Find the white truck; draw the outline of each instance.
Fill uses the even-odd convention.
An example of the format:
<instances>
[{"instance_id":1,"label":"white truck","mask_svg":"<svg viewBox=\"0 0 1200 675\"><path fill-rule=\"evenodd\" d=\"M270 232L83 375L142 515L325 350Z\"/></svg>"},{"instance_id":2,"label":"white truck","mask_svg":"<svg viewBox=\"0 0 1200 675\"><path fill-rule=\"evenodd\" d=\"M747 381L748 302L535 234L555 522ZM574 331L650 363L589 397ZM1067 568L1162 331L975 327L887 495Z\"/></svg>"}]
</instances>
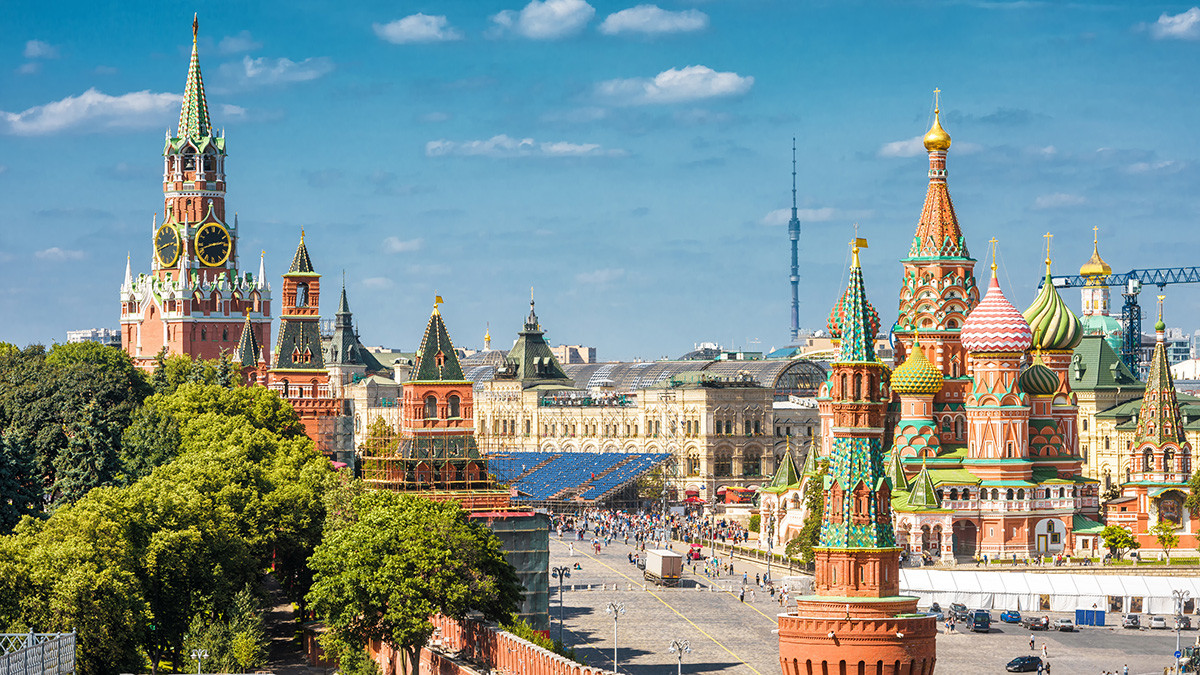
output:
<instances>
[{"instance_id":1,"label":"white truck","mask_svg":"<svg viewBox=\"0 0 1200 675\"><path fill-rule=\"evenodd\" d=\"M644 572L644 578L660 585L669 586L678 586L682 575L683 559L681 554L666 550L651 550L646 552L646 564Z\"/></svg>"}]
</instances>

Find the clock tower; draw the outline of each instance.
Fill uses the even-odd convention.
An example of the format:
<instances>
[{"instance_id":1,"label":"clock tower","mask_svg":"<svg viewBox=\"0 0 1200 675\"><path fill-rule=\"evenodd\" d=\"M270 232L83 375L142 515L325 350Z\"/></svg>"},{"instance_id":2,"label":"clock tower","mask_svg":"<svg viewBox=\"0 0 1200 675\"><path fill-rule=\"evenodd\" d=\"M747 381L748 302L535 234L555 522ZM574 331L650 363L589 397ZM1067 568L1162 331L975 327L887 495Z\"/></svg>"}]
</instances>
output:
<instances>
[{"instance_id":1,"label":"clock tower","mask_svg":"<svg viewBox=\"0 0 1200 675\"><path fill-rule=\"evenodd\" d=\"M165 137L162 186L164 195L163 211L153 218L151 272L133 275L128 261L121 293L122 346L140 368L151 368L160 349L211 360L236 349L247 325L265 354L270 352L270 286L266 283L261 255L257 275L240 268L237 215L230 224L226 216L226 138L211 125L197 51L198 21L194 18L192 51L176 135Z\"/></svg>"}]
</instances>

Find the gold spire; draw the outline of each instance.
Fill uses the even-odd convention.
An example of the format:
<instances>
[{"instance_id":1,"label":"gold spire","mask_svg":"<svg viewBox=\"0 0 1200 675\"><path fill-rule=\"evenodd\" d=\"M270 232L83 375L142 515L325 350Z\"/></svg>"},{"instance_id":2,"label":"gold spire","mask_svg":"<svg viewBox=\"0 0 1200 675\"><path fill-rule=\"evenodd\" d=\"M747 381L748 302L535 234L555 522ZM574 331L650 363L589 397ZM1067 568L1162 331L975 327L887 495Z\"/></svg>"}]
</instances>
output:
<instances>
[{"instance_id":1,"label":"gold spire","mask_svg":"<svg viewBox=\"0 0 1200 675\"><path fill-rule=\"evenodd\" d=\"M991 267L992 278L996 278L997 274L996 253L996 245L998 241L994 236L988 241L991 247L992 260Z\"/></svg>"},{"instance_id":2,"label":"gold spire","mask_svg":"<svg viewBox=\"0 0 1200 675\"><path fill-rule=\"evenodd\" d=\"M1044 262L1045 262L1047 275L1050 273L1051 263L1050 251L1053 234L1048 232L1043 236L1046 241L1046 254Z\"/></svg>"},{"instance_id":3,"label":"gold spire","mask_svg":"<svg viewBox=\"0 0 1200 675\"><path fill-rule=\"evenodd\" d=\"M435 294L434 305L432 315L439 315L439 305L444 303L443 298L439 295Z\"/></svg>"},{"instance_id":4,"label":"gold spire","mask_svg":"<svg viewBox=\"0 0 1200 675\"><path fill-rule=\"evenodd\" d=\"M1108 276L1112 274L1112 268L1107 262L1103 260L1098 252L1098 226L1094 226L1094 247L1092 256L1080 269L1080 276Z\"/></svg>"},{"instance_id":5,"label":"gold spire","mask_svg":"<svg viewBox=\"0 0 1200 675\"><path fill-rule=\"evenodd\" d=\"M861 267L859 260L859 248L868 248L868 244L865 238L858 237L858 223L854 223L855 233L855 238L850 242L852 249L852 255L851 268L856 268Z\"/></svg>"},{"instance_id":6,"label":"gold spire","mask_svg":"<svg viewBox=\"0 0 1200 675\"><path fill-rule=\"evenodd\" d=\"M193 23L193 43L195 44L197 40L198 28L198 13L195 13Z\"/></svg>"},{"instance_id":7,"label":"gold spire","mask_svg":"<svg viewBox=\"0 0 1200 675\"><path fill-rule=\"evenodd\" d=\"M928 152L933 152L938 151L943 152L947 151L951 145L951 136L940 126L940 89L934 89L935 99L935 118L930 129L924 137L924 145Z\"/></svg>"}]
</instances>

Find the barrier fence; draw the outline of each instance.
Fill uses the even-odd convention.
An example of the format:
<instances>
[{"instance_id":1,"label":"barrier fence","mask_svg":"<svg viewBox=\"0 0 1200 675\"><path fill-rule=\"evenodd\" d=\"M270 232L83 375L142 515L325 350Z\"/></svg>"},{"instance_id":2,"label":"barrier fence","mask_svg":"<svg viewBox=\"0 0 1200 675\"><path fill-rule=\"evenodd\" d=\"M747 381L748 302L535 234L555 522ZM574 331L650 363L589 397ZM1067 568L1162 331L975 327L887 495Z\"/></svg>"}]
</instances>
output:
<instances>
[{"instance_id":1,"label":"barrier fence","mask_svg":"<svg viewBox=\"0 0 1200 675\"><path fill-rule=\"evenodd\" d=\"M75 661L76 635L74 631L70 633L54 633L0 634L0 675L51 675L75 673Z\"/></svg>"}]
</instances>

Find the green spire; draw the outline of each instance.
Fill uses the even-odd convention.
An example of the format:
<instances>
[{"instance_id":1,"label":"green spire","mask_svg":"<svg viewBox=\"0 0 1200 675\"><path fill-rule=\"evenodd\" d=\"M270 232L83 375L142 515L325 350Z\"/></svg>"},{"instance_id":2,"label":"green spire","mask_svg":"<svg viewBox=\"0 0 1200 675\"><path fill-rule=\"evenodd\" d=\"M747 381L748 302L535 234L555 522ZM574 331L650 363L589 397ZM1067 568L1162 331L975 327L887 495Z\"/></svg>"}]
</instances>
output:
<instances>
[{"instance_id":1,"label":"green spire","mask_svg":"<svg viewBox=\"0 0 1200 675\"><path fill-rule=\"evenodd\" d=\"M866 239L857 239L853 242L849 284L842 300L840 329L841 337L837 362L841 363L862 362L875 362L874 340L880 326L878 314L866 298L863 276L859 260L859 249L866 246Z\"/></svg>"},{"instance_id":2,"label":"green spire","mask_svg":"<svg viewBox=\"0 0 1200 675\"><path fill-rule=\"evenodd\" d=\"M907 503L908 507L924 509L937 509L941 507L932 478L929 473L927 466L923 461L921 470L914 479Z\"/></svg>"},{"instance_id":3,"label":"green spire","mask_svg":"<svg viewBox=\"0 0 1200 675\"><path fill-rule=\"evenodd\" d=\"M459 361L436 303L430 318L412 370L411 381L429 382L434 381L449 381L460 382L465 380Z\"/></svg>"},{"instance_id":4,"label":"green spire","mask_svg":"<svg viewBox=\"0 0 1200 675\"><path fill-rule=\"evenodd\" d=\"M817 442L812 442L809 451L806 456L802 471L802 475L807 476L814 476L820 474L819 467L820 456Z\"/></svg>"},{"instance_id":5,"label":"green spire","mask_svg":"<svg viewBox=\"0 0 1200 675\"><path fill-rule=\"evenodd\" d=\"M908 485L899 451L894 449L891 454L886 469L886 476L891 480L893 492L901 490L907 490Z\"/></svg>"},{"instance_id":6,"label":"green spire","mask_svg":"<svg viewBox=\"0 0 1200 675\"><path fill-rule=\"evenodd\" d=\"M236 349L235 356L236 362L245 367L253 367L257 364L261 354L261 348L254 332L249 315L247 312L241 335Z\"/></svg>"},{"instance_id":7,"label":"green spire","mask_svg":"<svg viewBox=\"0 0 1200 675\"><path fill-rule=\"evenodd\" d=\"M300 242L294 256L288 273L312 274L314 271L305 243L305 232L302 230Z\"/></svg>"},{"instance_id":8,"label":"green spire","mask_svg":"<svg viewBox=\"0 0 1200 675\"><path fill-rule=\"evenodd\" d=\"M1159 447L1170 444L1181 447L1187 442L1181 422L1177 397L1167 358L1164 332L1166 327L1162 317L1162 302L1163 296L1159 296L1159 316L1156 326L1157 340L1151 361L1135 432L1134 449L1144 444L1152 444Z\"/></svg>"},{"instance_id":9,"label":"green spire","mask_svg":"<svg viewBox=\"0 0 1200 675\"><path fill-rule=\"evenodd\" d=\"M792 485L798 484L800 479L789 450L784 455L778 468L774 476L767 489L780 492Z\"/></svg>"},{"instance_id":10,"label":"green spire","mask_svg":"<svg viewBox=\"0 0 1200 675\"><path fill-rule=\"evenodd\" d=\"M182 139L187 138L196 141L212 136L212 132L198 57L197 43L198 15L193 20L193 46L178 127L177 136Z\"/></svg>"}]
</instances>

